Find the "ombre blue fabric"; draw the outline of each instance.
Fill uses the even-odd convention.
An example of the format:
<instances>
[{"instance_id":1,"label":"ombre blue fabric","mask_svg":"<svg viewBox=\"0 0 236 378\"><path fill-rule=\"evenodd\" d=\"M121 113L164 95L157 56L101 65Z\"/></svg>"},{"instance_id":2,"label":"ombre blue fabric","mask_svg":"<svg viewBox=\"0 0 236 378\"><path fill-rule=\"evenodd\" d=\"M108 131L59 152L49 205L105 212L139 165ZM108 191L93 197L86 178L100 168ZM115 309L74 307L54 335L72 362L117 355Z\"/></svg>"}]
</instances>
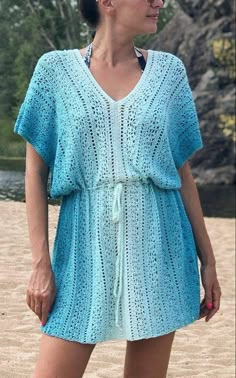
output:
<instances>
[{"instance_id":1,"label":"ombre blue fabric","mask_svg":"<svg viewBox=\"0 0 236 378\"><path fill-rule=\"evenodd\" d=\"M181 182L178 170L195 152L203 147L196 108L184 64L181 59L170 53L159 51L149 50L146 66L138 82L128 95L117 101L107 94L94 78L78 49L49 51L39 58L15 123L14 131L31 144L50 168L51 175L50 194L52 198L61 198L60 210L55 237L51 252L51 258L57 289L55 301L45 326L40 326L41 331L49 335L83 343L94 343L117 339L136 340L163 335L187 325L198 319L200 308L200 281L196 246L192 228L183 204L180 193Z\"/></svg>"}]
</instances>

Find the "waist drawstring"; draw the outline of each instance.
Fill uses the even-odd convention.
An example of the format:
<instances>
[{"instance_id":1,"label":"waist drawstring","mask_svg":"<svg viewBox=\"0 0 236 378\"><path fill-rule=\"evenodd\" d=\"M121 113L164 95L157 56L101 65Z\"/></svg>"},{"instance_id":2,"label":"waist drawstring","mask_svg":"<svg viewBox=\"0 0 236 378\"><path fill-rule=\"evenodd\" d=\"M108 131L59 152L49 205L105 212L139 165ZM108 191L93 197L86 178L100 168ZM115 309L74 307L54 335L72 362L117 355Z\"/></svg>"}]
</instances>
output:
<instances>
[{"instance_id":1,"label":"waist drawstring","mask_svg":"<svg viewBox=\"0 0 236 378\"><path fill-rule=\"evenodd\" d=\"M127 181L123 183L120 181L115 183L113 190L112 213L112 220L114 223L118 223L118 254L116 260L115 280L114 285L113 294L116 298L115 309L115 322L116 326L121 328L121 324L119 324L119 302L121 298L122 292L123 279L124 265L123 263L124 259L124 222L123 203L122 199L123 189L123 185L131 185L150 184L153 182L147 178L141 178L143 179L133 180ZM109 188L113 186L102 184L99 186L82 188L78 189L79 191L84 190L96 190L101 187L102 188L109 187ZM148 185L149 191L150 189L150 185Z\"/></svg>"},{"instance_id":2,"label":"waist drawstring","mask_svg":"<svg viewBox=\"0 0 236 378\"><path fill-rule=\"evenodd\" d=\"M123 220L123 209L122 196L123 184L120 182L115 185L113 193L112 214L112 221L115 223L119 222L118 227L118 254L116 260L116 271L114 287L113 293L116 298L116 305L115 312L116 326L119 327L119 302L122 294L123 272L124 247Z\"/></svg>"}]
</instances>

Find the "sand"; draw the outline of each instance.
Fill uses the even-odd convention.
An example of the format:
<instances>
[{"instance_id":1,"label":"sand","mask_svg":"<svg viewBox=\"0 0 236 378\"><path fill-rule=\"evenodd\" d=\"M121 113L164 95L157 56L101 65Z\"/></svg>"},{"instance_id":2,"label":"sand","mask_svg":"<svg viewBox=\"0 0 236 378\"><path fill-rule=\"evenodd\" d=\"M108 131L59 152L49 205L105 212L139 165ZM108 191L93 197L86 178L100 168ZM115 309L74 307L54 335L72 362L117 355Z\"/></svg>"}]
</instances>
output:
<instances>
[{"instance_id":1,"label":"sand","mask_svg":"<svg viewBox=\"0 0 236 378\"><path fill-rule=\"evenodd\" d=\"M39 319L28 307L25 300L25 293L31 271L31 254L29 246L26 212L24 203L9 201L0 201L0 296L1 300L0 319L0 378L7 378L30 377L36 360L39 348L39 342L41 335L39 328ZM168 378L187 377L212 377L217 378L228 377L235 377L235 358L235 341L234 337L235 321L235 274L234 233L235 219L205 218L207 229L211 240L217 263L217 272L222 291L221 304L220 309L211 320L207 323L202 319L176 331L169 364ZM117 378L122 377L126 343L125 339L97 344L91 356L84 375L85 378L93 378L97 377L106 378ZM49 222L50 244L51 246L55 235L59 207L49 205ZM203 298L203 287L201 289Z\"/></svg>"}]
</instances>

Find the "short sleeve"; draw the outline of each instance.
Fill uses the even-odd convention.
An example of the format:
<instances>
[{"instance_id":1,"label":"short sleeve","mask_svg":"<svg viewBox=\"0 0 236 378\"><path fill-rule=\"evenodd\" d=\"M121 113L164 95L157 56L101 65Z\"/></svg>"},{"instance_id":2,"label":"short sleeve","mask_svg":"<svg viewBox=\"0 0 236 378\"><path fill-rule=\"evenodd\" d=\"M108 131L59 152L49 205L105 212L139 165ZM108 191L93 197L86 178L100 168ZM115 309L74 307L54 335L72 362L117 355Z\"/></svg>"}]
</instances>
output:
<instances>
[{"instance_id":1,"label":"short sleeve","mask_svg":"<svg viewBox=\"0 0 236 378\"><path fill-rule=\"evenodd\" d=\"M18 134L31 144L49 167L53 166L55 156L57 136L55 110L55 100L53 88L54 78L52 64L50 56L52 56L52 52L47 52L42 55L37 62L32 76L23 102L20 108L14 127L14 132Z\"/></svg>"},{"instance_id":2,"label":"short sleeve","mask_svg":"<svg viewBox=\"0 0 236 378\"><path fill-rule=\"evenodd\" d=\"M177 168L180 168L195 152L203 147L203 143L199 123L196 107L184 64L178 57L177 59L176 84L177 85L173 91L172 98L170 103L169 114L168 135L173 158Z\"/></svg>"}]
</instances>

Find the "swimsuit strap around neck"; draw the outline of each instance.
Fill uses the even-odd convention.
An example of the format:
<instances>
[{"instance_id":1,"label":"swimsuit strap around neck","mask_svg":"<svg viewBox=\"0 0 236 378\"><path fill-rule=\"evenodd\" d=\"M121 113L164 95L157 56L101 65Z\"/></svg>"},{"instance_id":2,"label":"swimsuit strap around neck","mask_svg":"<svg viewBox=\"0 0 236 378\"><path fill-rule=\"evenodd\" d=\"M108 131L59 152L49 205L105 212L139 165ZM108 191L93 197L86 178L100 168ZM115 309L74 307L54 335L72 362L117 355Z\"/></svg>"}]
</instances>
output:
<instances>
[{"instance_id":1,"label":"swimsuit strap around neck","mask_svg":"<svg viewBox=\"0 0 236 378\"><path fill-rule=\"evenodd\" d=\"M142 74L144 70L146 65L146 62L142 53L135 47L135 50L138 61L142 71ZM92 53L92 43L90 43L87 48L84 56L84 60L87 66L89 67L90 65L90 60Z\"/></svg>"}]
</instances>

